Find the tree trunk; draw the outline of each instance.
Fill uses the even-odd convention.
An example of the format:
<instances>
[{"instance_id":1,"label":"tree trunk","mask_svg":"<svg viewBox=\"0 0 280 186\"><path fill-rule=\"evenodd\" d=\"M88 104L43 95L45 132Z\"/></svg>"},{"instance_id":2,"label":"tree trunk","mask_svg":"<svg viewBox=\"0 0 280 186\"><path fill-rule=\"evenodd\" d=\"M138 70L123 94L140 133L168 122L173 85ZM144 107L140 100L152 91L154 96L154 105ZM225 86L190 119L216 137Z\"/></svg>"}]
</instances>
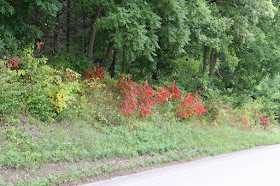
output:
<instances>
[{"instance_id":1,"label":"tree trunk","mask_svg":"<svg viewBox=\"0 0 280 186\"><path fill-rule=\"evenodd\" d=\"M155 70L152 75L152 79L154 80L158 80L158 71L157 73L158 69L158 60L156 63ZM160 57L159 59L161 59Z\"/></svg>"},{"instance_id":2,"label":"tree trunk","mask_svg":"<svg viewBox=\"0 0 280 186\"><path fill-rule=\"evenodd\" d=\"M209 47L207 46L204 47L204 51L203 66L203 75L206 71L207 65L207 60L209 51Z\"/></svg>"},{"instance_id":3,"label":"tree trunk","mask_svg":"<svg viewBox=\"0 0 280 186\"><path fill-rule=\"evenodd\" d=\"M115 74L115 69L117 57L118 50L114 49L116 50L114 50L113 61L110 67L111 74L111 78L114 78Z\"/></svg>"},{"instance_id":4,"label":"tree trunk","mask_svg":"<svg viewBox=\"0 0 280 186\"><path fill-rule=\"evenodd\" d=\"M125 46L123 46L122 60L122 64L121 71L122 75L124 72L124 67L126 59L125 52Z\"/></svg>"},{"instance_id":5,"label":"tree trunk","mask_svg":"<svg viewBox=\"0 0 280 186\"><path fill-rule=\"evenodd\" d=\"M87 51L86 49L87 43L87 41L86 34L83 34L83 38L84 48L84 53L88 52ZM86 15L87 14L83 13L83 29L86 30L87 28L86 19ZM82 8L83 12L85 12L84 9L85 8Z\"/></svg>"},{"instance_id":6,"label":"tree trunk","mask_svg":"<svg viewBox=\"0 0 280 186\"><path fill-rule=\"evenodd\" d=\"M157 67L156 70L153 72L152 77L154 80L158 80L158 78Z\"/></svg>"},{"instance_id":7,"label":"tree trunk","mask_svg":"<svg viewBox=\"0 0 280 186\"><path fill-rule=\"evenodd\" d=\"M139 77L140 75L140 79L142 79L143 73L144 68L141 67L140 73Z\"/></svg>"},{"instance_id":8,"label":"tree trunk","mask_svg":"<svg viewBox=\"0 0 280 186\"><path fill-rule=\"evenodd\" d=\"M57 25L55 29L54 32L54 43L53 48L54 46L54 50L56 53L59 49L59 37L60 39L59 34L59 28ZM60 24L59 21L60 21L59 18L60 15L58 14L56 17L56 22L58 26Z\"/></svg>"},{"instance_id":9,"label":"tree trunk","mask_svg":"<svg viewBox=\"0 0 280 186\"><path fill-rule=\"evenodd\" d=\"M91 61L92 59L93 49L96 33L96 28L93 26L97 19L99 18L101 11L102 7L100 6L102 5L98 6L94 17L93 20L92 30L91 31L89 44L87 53L88 55L88 61Z\"/></svg>"},{"instance_id":10,"label":"tree trunk","mask_svg":"<svg viewBox=\"0 0 280 186\"><path fill-rule=\"evenodd\" d=\"M70 21L71 17L70 10L71 4L71 0L67 0L67 20L66 18L67 23L65 24L67 24L66 37L66 42L67 52L69 47L70 41Z\"/></svg>"},{"instance_id":11,"label":"tree trunk","mask_svg":"<svg viewBox=\"0 0 280 186\"><path fill-rule=\"evenodd\" d=\"M127 67L126 71L127 69L127 74L131 73L130 72L130 68L131 62L130 56L129 59L127 61Z\"/></svg>"},{"instance_id":12,"label":"tree trunk","mask_svg":"<svg viewBox=\"0 0 280 186\"><path fill-rule=\"evenodd\" d=\"M104 61L102 65L106 70L108 66L109 65L112 54L114 47L114 42L110 42L108 48L107 48L105 57Z\"/></svg>"},{"instance_id":13,"label":"tree trunk","mask_svg":"<svg viewBox=\"0 0 280 186\"><path fill-rule=\"evenodd\" d=\"M211 52L210 61L210 65L209 78L212 78L213 76L214 71L218 57L218 53L213 50L215 49L212 49Z\"/></svg>"}]
</instances>

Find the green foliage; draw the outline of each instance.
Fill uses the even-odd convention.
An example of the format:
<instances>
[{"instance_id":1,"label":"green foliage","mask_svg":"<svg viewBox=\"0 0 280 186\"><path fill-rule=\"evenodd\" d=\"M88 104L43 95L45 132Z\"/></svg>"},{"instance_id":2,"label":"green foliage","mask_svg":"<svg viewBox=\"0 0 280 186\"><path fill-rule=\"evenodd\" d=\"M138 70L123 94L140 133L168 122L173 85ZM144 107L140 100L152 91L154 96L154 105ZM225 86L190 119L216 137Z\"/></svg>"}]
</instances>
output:
<instances>
[{"instance_id":1,"label":"green foliage","mask_svg":"<svg viewBox=\"0 0 280 186\"><path fill-rule=\"evenodd\" d=\"M160 16L161 20L161 27L156 32L159 38L159 42L160 50L157 51L157 54L160 59L165 59L168 57L173 57L184 51L184 47L190 39L189 37L190 33L190 29L188 24L188 20L187 16L188 12L188 8L186 1L182 0L165 0L160 3L154 0L150 2L154 9L155 13Z\"/></svg>"},{"instance_id":2,"label":"green foliage","mask_svg":"<svg viewBox=\"0 0 280 186\"><path fill-rule=\"evenodd\" d=\"M254 96L262 103L263 107L260 109L269 115L275 114L276 117L279 121L280 105L280 81L280 77L278 74L276 77L272 78L266 78L261 82L259 86L256 87L256 92L255 90Z\"/></svg>"},{"instance_id":3,"label":"green foliage","mask_svg":"<svg viewBox=\"0 0 280 186\"><path fill-rule=\"evenodd\" d=\"M0 100L0 116L3 116L9 113L15 113L20 110L24 108L23 103L22 97L26 92L27 87L23 87L21 83L16 81L20 78L17 77L17 73L14 71L9 70L6 66L7 62L5 61L0 61L0 70L1 74L0 83L0 89L1 93Z\"/></svg>"},{"instance_id":4,"label":"green foliage","mask_svg":"<svg viewBox=\"0 0 280 186\"><path fill-rule=\"evenodd\" d=\"M24 113L28 111L30 114L39 118L44 121L54 121L54 119L61 111L77 109L76 105L78 97L78 93L82 93L82 85L78 82L81 75L80 75L69 69L64 73L56 70L44 64L46 63L46 58L36 58L33 56L33 52L30 48L23 51L21 63L19 63L19 69L9 69L7 65L7 61L1 61L1 66L0 70L3 76L0 81L2 94L0 98L1 107L0 108L0 113L2 116L9 115L15 112L19 112Z\"/></svg>"},{"instance_id":5,"label":"green foliage","mask_svg":"<svg viewBox=\"0 0 280 186\"><path fill-rule=\"evenodd\" d=\"M63 70L67 68L69 68L76 71L77 72L81 72L82 69L87 69L89 65L88 66L89 62L84 54L82 54L79 52L75 51L75 49L68 49L71 51L68 53L61 52L59 53L50 55L50 57L48 63L50 65L57 69Z\"/></svg>"},{"instance_id":6,"label":"green foliage","mask_svg":"<svg viewBox=\"0 0 280 186\"><path fill-rule=\"evenodd\" d=\"M136 57L144 56L152 62L154 55L155 57L155 52L158 47L158 37L155 33L156 29L160 28L160 22L161 18L153 12L152 7L147 2L136 0L130 1L120 6L114 6L111 10L106 16L99 19L96 26L101 32L106 30L109 34L108 40L112 41L118 49L123 50L121 49L125 48L126 54L129 59L134 61ZM143 53L144 49L146 51Z\"/></svg>"},{"instance_id":7,"label":"green foliage","mask_svg":"<svg viewBox=\"0 0 280 186\"><path fill-rule=\"evenodd\" d=\"M31 115L32 115L39 118L44 121L53 121L53 119L56 115L56 113L54 111L53 105L50 103L48 94L41 89L41 86L37 86L36 88L34 85L32 93L28 99L27 98L26 105Z\"/></svg>"},{"instance_id":8,"label":"green foliage","mask_svg":"<svg viewBox=\"0 0 280 186\"><path fill-rule=\"evenodd\" d=\"M37 70L38 65L46 64L47 60L48 59L44 57L42 58L35 58L34 55L34 47L30 46L29 47L23 50L21 56L22 62L23 60L22 68L25 69L29 70L30 72L33 71L33 72Z\"/></svg>"},{"instance_id":9,"label":"green foliage","mask_svg":"<svg viewBox=\"0 0 280 186\"><path fill-rule=\"evenodd\" d=\"M168 60L169 64L170 64L170 68L166 75L165 74L166 80L167 81L175 81L177 85L185 91L190 92L194 92L207 89L208 83L209 85L209 80L207 76L207 75L201 73L202 62L188 57L185 56L178 58L175 60Z\"/></svg>"},{"instance_id":10,"label":"green foliage","mask_svg":"<svg viewBox=\"0 0 280 186\"><path fill-rule=\"evenodd\" d=\"M51 18L55 16L58 11L62 8L62 4L58 1L49 0L45 1L38 0L32 1L34 0L21 1L17 3L5 0L1 0L0 3L0 48L4 48L4 52L12 52L12 50L16 48L12 46L16 46L18 43L22 48L22 44L31 42L35 42L35 39L41 38L43 33L38 26L38 23L42 23L42 25L46 25L51 23ZM36 21L32 20L36 14L38 16ZM15 42L15 44L11 44L11 40ZM38 14L42 14L40 18Z\"/></svg>"},{"instance_id":11,"label":"green foliage","mask_svg":"<svg viewBox=\"0 0 280 186\"><path fill-rule=\"evenodd\" d=\"M196 29L192 29L192 39L195 41L202 43L202 44L211 48L215 48L218 51L225 50L232 41L232 36L228 32L231 27L233 22L231 18L229 17L222 16L218 9L220 8L217 5L213 4L210 6L207 5L206 1L200 0L195 4L190 2L191 6L197 6L189 10L190 12L188 16L190 23L190 27L194 28Z\"/></svg>"},{"instance_id":12,"label":"green foliage","mask_svg":"<svg viewBox=\"0 0 280 186\"><path fill-rule=\"evenodd\" d=\"M219 91L215 91L211 89L208 88L201 92L201 94L205 101L205 108L208 110L206 114L206 119L211 125L215 121L222 111L222 104L220 98L219 100L220 95L220 93Z\"/></svg>"}]
</instances>

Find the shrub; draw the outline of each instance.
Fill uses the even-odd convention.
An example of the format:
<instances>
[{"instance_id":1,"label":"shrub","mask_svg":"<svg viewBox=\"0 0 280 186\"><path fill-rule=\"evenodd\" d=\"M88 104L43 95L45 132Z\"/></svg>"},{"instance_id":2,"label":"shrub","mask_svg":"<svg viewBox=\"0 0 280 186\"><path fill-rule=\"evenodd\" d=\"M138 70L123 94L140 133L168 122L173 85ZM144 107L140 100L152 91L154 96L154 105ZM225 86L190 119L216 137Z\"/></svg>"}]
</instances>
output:
<instances>
[{"instance_id":1,"label":"shrub","mask_svg":"<svg viewBox=\"0 0 280 186\"><path fill-rule=\"evenodd\" d=\"M129 77L127 79L122 76L121 75L121 79L122 83L117 83L117 85L123 93L123 96L126 100L119 103L121 111L123 111L125 115L129 117L129 114L134 113L135 113L135 109L140 109L139 113L142 118L143 114L147 116L149 115L147 114L152 114L151 108L157 104L153 98L154 94L154 92L152 88L148 85L148 81L145 82L145 86L135 84Z\"/></svg>"},{"instance_id":2,"label":"shrub","mask_svg":"<svg viewBox=\"0 0 280 186\"><path fill-rule=\"evenodd\" d=\"M91 80L97 79L97 78L101 80L101 79L105 79L105 70L101 68L101 66L97 63L96 65L92 65L93 72L92 70L92 72L88 70L82 70L82 72L85 72L84 78L87 79L93 79Z\"/></svg>"},{"instance_id":3,"label":"shrub","mask_svg":"<svg viewBox=\"0 0 280 186\"><path fill-rule=\"evenodd\" d=\"M49 102L49 98L47 94L43 90L37 89L30 95L31 96L27 99L26 103L29 111L32 115L37 117L44 121L53 121L53 118L56 116L55 111L52 104Z\"/></svg>"},{"instance_id":4,"label":"shrub","mask_svg":"<svg viewBox=\"0 0 280 186\"><path fill-rule=\"evenodd\" d=\"M143 86L140 84L135 84L129 77L127 78L121 76L121 83L117 83L118 88L119 87L123 97L124 101L119 102L120 109L128 118L132 114L136 113L136 111L139 111L139 115L143 118L145 114L147 116L152 113L151 109L157 105L163 105L167 103L167 102L171 102L174 106L176 115L183 119L187 119L191 116L192 117L197 114L200 116L206 113L207 111L202 104L199 103L197 99L192 96L191 94L183 95L177 86L172 82L170 87L166 85L162 88L158 88L155 92L152 87L148 85L148 81L145 81L145 85ZM196 94L197 98L200 95Z\"/></svg>"},{"instance_id":5,"label":"shrub","mask_svg":"<svg viewBox=\"0 0 280 186\"><path fill-rule=\"evenodd\" d=\"M17 112L24 109L24 106L23 97L26 93L26 91L27 87L23 87L21 82L18 80L20 80L16 68L17 70L19 66L17 61L21 60L17 57L13 58L7 58L7 56L4 60L0 60L0 72L1 76L0 81L0 90L1 94L0 99L0 117L9 114Z\"/></svg>"},{"instance_id":6,"label":"shrub","mask_svg":"<svg viewBox=\"0 0 280 186\"><path fill-rule=\"evenodd\" d=\"M186 118L187 120L190 116L193 117L196 113L200 117L207 112L207 110L203 105L199 103L197 99L191 96L191 93L190 93L186 95L184 95L181 99L181 101L176 104L178 104L178 108L177 115L181 117L182 118ZM199 96L198 93L197 96Z\"/></svg>"},{"instance_id":7,"label":"shrub","mask_svg":"<svg viewBox=\"0 0 280 186\"><path fill-rule=\"evenodd\" d=\"M15 111L20 112L24 112L28 111L30 114L39 118L44 121L53 121L55 117L59 115L60 112L70 110L74 104L77 104L77 98L82 91L82 87L79 81L81 75L78 73L70 69L66 69L66 72L62 72L54 69L46 65L46 58L36 58L34 57L32 48L28 48L22 52L22 60L18 57L7 58L6 60L1 61L0 71L2 76L0 80L1 91L4 95L0 97L0 115L13 114Z\"/></svg>"}]
</instances>

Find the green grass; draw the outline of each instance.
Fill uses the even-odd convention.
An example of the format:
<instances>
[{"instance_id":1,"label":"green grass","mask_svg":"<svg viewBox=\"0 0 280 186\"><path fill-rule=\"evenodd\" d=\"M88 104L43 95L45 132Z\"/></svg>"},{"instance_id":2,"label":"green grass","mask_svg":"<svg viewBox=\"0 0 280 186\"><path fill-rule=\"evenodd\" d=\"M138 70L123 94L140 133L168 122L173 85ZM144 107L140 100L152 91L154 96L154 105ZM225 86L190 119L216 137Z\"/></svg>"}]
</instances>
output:
<instances>
[{"instance_id":1,"label":"green grass","mask_svg":"<svg viewBox=\"0 0 280 186\"><path fill-rule=\"evenodd\" d=\"M34 124L30 120L20 125L15 125L1 126L0 135L0 166L1 164L0 172L2 176L2 182L6 184L8 179L10 183L15 183L32 185L33 181L39 185L46 185L52 183L60 183L72 181L94 175L106 174L123 169L122 165L109 165L101 170L98 166L102 165L106 165L106 160L113 160L119 158L132 161L129 170L137 167L170 162L185 158L190 159L203 156L212 156L218 154L239 150L261 145L275 144L280 142L280 137L277 128L266 130L255 128L251 130L243 130L229 125L225 125L217 128L194 126L187 123L177 122L171 122L157 123L154 121L135 120L134 126L114 126L98 124L94 125L90 124L85 121L71 121L51 124L41 123ZM36 172L48 164L53 164L49 168L49 174L36 175ZM150 157L139 165L133 161L143 157ZM58 167L63 167L60 174L53 174L52 170ZM24 179L18 174L23 171L27 174ZM92 170L98 169L97 173ZM44 180L49 182L44 184ZM100 165L96 165L99 161ZM87 170L88 173L83 172Z\"/></svg>"}]
</instances>

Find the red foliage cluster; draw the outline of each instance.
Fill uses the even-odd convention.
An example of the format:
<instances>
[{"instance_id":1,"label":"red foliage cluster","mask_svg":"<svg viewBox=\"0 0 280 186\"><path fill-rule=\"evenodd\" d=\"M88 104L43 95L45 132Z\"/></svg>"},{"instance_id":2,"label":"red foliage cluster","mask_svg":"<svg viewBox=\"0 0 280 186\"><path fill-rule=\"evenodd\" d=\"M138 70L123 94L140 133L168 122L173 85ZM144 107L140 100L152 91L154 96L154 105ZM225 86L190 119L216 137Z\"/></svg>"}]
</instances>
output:
<instances>
[{"instance_id":1,"label":"red foliage cluster","mask_svg":"<svg viewBox=\"0 0 280 186\"><path fill-rule=\"evenodd\" d=\"M41 49L41 45L45 44L41 41L42 42L37 42L36 45L37 45L37 49L40 50Z\"/></svg>"},{"instance_id":2,"label":"red foliage cluster","mask_svg":"<svg viewBox=\"0 0 280 186\"><path fill-rule=\"evenodd\" d=\"M250 129L251 125L249 121L248 120L248 116L244 115L241 115L241 119L243 123L244 123L246 128Z\"/></svg>"},{"instance_id":3,"label":"red foliage cluster","mask_svg":"<svg viewBox=\"0 0 280 186\"><path fill-rule=\"evenodd\" d=\"M215 121L217 122L219 122L217 121L222 119L220 115L217 116Z\"/></svg>"},{"instance_id":4,"label":"red foliage cluster","mask_svg":"<svg viewBox=\"0 0 280 186\"><path fill-rule=\"evenodd\" d=\"M261 117L260 120L263 126L265 127L269 127L270 125L270 119L266 117Z\"/></svg>"},{"instance_id":5,"label":"red foliage cluster","mask_svg":"<svg viewBox=\"0 0 280 186\"><path fill-rule=\"evenodd\" d=\"M82 72L85 72L84 78L87 79L94 79L98 78L101 79L105 79L105 71L97 62L96 66L92 65L93 71L91 72L88 70L83 70L82 68Z\"/></svg>"},{"instance_id":6,"label":"red foliage cluster","mask_svg":"<svg viewBox=\"0 0 280 186\"><path fill-rule=\"evenodd\" d=\"M170 88L168 86L164 86L162 89L158 88L157 90L157 94L155 96L156 101L161 104L164 104L168 102L171 95Z\"/></svg>"},{"instance_id":7,"label":"red foliage cluster","mask_svg":"<svg viewBox=\"0 0 280 186\"><path fill-rule=\"evenodd\" d=\"M164 104L173 99L173 100L177 100L181 98L182 94L178 87L176 86L174 82L172 84L171 82L171 87L170 87L166 85L162 88L158 88L155 95L155 99L158 104Z\"/></svg>"},{"instance_id":8,"label":"red foliage cluster","mask_svg":"<svg viewBox=\"0 0 280 186\"><path fill-rule=\"evenodd\" d=\"M191 96L191 93L188 94L183 96L183 99L182 97L181 102L178 102L178 106L179 104L177 115L178 115L182 118L186 118L187 120L190 116L193 117L194 117L195 114L198 114L199 116L200 117L207 112L207 108L206 110L203 105L200 104L195 98Z\"/></svg>"},{"instance_id":9,"label":"red foliage cluster","mask_svg":"<svg viewBox=\"0 0 280 186\"><path fill-rule=\"evenodd\" d=\"M152 114L151 108L157 104L154 99L154 92L151 86L148 85L148 81L145 81L145 86L135 84L130 78L124 78L122 75L121 78L122 83L118 83L117 85L124 94L125 101L119 103L121 111L129 118L129 114L134 113L136 109L140 109L139 113L142 118L144 114L145 115L148 116L148 114Z\"/></svg>"},{"instance_id":10,"label":"red foliage cluster","mask_svg":"<svg viewBox=\"0 0 280 186\"><path fill-rule=\"evenodd\" d=\"M269 127L270 125L270 119L267 117L262 115L264 114L260 111L258 111L256 115L259 115L260 118L259 119L260 123L265 127Z\"/></svg>"},{"instance_id":11,"label":"red foliage cluster","mask_svg":"<svg viewBox=\"0 0 280 186\"><path fill-rule=\"evenodd\" d=\"M130 78L125 78L121 75L121 83L117 84L123 94L125 100L119 103L121 111L129 118L129 114L136 113L137 108L142 119L144 115L149 116L147 115L152 114L151 108L155 106L155 105L164 104L172 100L177 105L177 109L176 113L179 117L188 119L191 115L193 118L196 113L200 116L206 113L207 111L195 98L190 95L192 94L183 95L177 86L173 82L170 87L166 85L162 88L158 88L155 92L152 87L148 85L148 81L145 81L145 86L135 84Z\"/></svg>"},{"instance_id":12,"label":"red foliage cluster","mask_svg":"<svg viewBox=\"0 0 280 186\"><path fill-rule=\"evenodd\" d=\"M22 59L20 59L20 58L16 56L17 57L13 57L9 59L9 64L8 62L7 67L12 69L15 68L19 68L18 61L22 61Z\"/></svg>"},{"instance_id":13,"label":"red foliage cluster","mask_svg":"<svg viewBox=\"0 0 280 186\"><path fill-rule=\"evenodd\" d=\"M19 67L17 62L15 61L11 61L9 65L9 67L13 67L18 68Z\"/></svg>"},{"instance_id":14,"label":"red foliage cluster","mask_svg":"<svg viewBox=\"0 0 280 186\"><path fill-rule=\"evenodd\" d=\"M227 107L229 106L224 103L222 103L223 107L222 108L226 110L228 110L229 107Z\"/></svg>"}]
</instances>

